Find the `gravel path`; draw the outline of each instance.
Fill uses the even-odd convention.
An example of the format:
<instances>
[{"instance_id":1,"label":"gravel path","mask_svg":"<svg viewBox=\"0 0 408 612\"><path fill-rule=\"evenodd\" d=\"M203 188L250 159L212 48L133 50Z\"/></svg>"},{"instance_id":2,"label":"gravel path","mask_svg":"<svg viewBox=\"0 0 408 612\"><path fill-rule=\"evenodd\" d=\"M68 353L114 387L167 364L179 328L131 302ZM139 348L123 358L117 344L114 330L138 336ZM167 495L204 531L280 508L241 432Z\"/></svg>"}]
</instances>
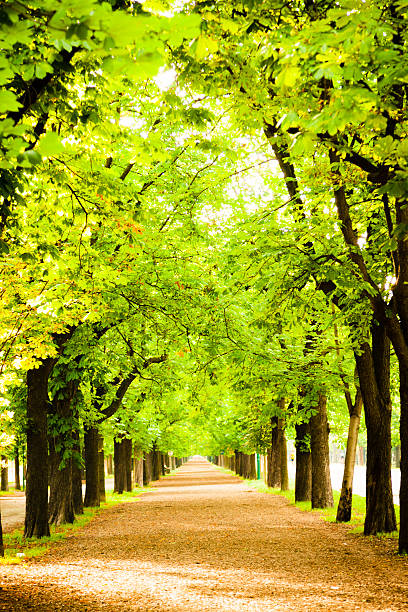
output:
<instances>
[{"instance_id":1,"label":"gravel path","mask_svg":"<svg viewBox=\"0 0 408 612\"><path fill-rule=\"evenodd\" d=\"M222 472L204 461L191 461L173 475L164 479L138 501L106 510L84 529L54 547L48 555L26 564L1 568L0 610L15 611L73 612L120 611L230 611L315 610L346 611L363 610L392 611L408 609L408 561L394 555L395 544L385 540L369 540L347 534L347 527L324 522L316 514L300 512L281 497L256 492L238 479Z\"/></svg>"}]
</instances>

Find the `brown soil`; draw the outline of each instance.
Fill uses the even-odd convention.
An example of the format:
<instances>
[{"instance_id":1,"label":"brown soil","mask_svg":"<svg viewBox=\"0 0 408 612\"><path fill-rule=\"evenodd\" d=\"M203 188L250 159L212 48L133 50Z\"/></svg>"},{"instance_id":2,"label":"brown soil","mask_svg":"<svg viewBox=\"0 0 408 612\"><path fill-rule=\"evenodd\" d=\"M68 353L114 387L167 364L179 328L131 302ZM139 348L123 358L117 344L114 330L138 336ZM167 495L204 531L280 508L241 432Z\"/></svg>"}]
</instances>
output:
<instances>
[{"instance_id":1,"label":"brown soil","mask_svg":"<svg viewBox=\"0 0 408 612\"><path fill-rule=\"evenodd\" d=\"M384 611L408 610L408 561L394 555L395 542L367 539L349 534L346 526L327 523L315 514L302 512L292 506L282 497L258 493L236 478L219 471L208 463L191 461L175 474L164 479L135 503L123 504L105 511L85 528L65 541L54 546L47 556L23 565L1 568L0 610L15 611L41 610L45 612L80 611L220 611L324 610L337 611L371 610Z\"/></svg>"}]
</instances>

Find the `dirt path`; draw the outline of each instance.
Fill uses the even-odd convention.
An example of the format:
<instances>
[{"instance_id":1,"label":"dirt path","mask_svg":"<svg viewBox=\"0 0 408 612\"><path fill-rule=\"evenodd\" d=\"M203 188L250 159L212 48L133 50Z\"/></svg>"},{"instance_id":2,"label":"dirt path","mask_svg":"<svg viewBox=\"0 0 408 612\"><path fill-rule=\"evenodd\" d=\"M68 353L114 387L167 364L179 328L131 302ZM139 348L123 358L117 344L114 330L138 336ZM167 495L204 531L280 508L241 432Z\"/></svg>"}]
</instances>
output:
<instances>
[{"instance_id":1,"label":"dirt path","mask_svg":"<svg viewBox=\"0 0 408 612\"><path fill-rule=\"evenodd\" d=\"M6 533L24 524L25 512L25 496L23 492L15 492L10 495L1 495L0 500L1 516L3 529L3 533Z\"/></svg>"},{"instance_id":2,"label":"dirt path","mask_svg":"<svg viewBox=\"0 0 408 612\"><path fill-rule=\"evenodd\" d=\"M175 475L165 479L137 502L109 509L80 532L54 547L51 553L28 564L1 568L0 610L15 611L73 612L118 611L223 611L322 610L339 611L370 610L385 611L408 610L408 561L395 557L386 541L372 542L347 534L347 527L323 522L317 515L302 512L292 507L281 497L257 493L240 481L203 462L190 462Z\"/></svg>"}]
</instances>

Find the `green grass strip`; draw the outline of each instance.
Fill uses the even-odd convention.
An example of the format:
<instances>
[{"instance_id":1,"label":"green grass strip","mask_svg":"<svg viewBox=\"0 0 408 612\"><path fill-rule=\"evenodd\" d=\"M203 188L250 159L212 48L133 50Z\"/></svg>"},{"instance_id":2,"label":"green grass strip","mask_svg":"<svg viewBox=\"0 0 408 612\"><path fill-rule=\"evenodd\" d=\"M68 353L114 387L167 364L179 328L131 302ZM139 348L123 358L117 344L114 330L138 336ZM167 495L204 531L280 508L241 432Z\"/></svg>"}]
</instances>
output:
<instances>
[{"instance_id":1,"label":"green grass strip","mask_svg":"<svg viewBox=\"0 0 408 612\"><path fill-rule=\"evenodd\" d=\"M3 535L5 554L3 558L0 557L0 565L7 565L23 563L32 558L45 554L53 543L63 540L80 530L105 509L123 503L133 502L138 499L140 495L148 490L147 488L138 488L131 492L125 492L121 495L108 490L106 493L107 498L106 502L101 502L100 507L84 508L84 514L76 515L74 524L67 523L58 526L50 525L51 536L39 538L25 538L23 528L16 529L9 533Z\"/></svg>"},{"instance_id":2,"label":"green grass strip","mask_svg":"<svg viewBox=\"0 0 408 612\"><path fill-rule=\"evenodd\" d=\"M286 491L282 491L277 488L269 488L263 480L250 480L244 479L232 471L227 469L216 466L219 469L224 472L238 477L250 486L263 493L284 496L294 506L303 511L317 513L325 520L331 522L336 522L337 508L340 496L340 491L333 491L334 504L334 508L318 509L311 509L311 502L295 502L295 493L293 489ZM366 509L366 498L353 493L351 521L347 523L342 523L351 527L350 534L362 534L364 530L364 524ZM371 538L377 537L382 538L398 538L398 530L390 533L380 533L375 536L367 536ZM398 505L394 505L397 519L397 524L399 524L399 513L400 509Z\"/></svg>"}]
</instances>

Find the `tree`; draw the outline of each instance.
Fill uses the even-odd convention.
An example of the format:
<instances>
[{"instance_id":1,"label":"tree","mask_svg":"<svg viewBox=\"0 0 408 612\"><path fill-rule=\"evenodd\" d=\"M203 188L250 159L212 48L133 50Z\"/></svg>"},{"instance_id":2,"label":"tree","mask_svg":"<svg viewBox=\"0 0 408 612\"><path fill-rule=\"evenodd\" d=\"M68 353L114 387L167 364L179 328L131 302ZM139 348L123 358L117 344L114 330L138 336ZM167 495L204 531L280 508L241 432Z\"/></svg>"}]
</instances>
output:
<instances>
[{"instance_id":1,"label":"tree","mask_svg":"<svg viewBox=\"0 0 408 612\"><path fill-rule=\"evenodd\" d=\"M184 73L194 86L209 92L216 86L233 93L240 122L249 125L259 117L280 165L294 209L305 213L305 196L294 165L314 155L323 162L314 169L313 206L307 207L309 218L321 221L323 216L316 204L323 197L315 178L326 176L332 187L342 239L351 265L348 269L359 281L354 287L359 300L371 304L374 324L385 327L402 364L404 357L402 292L394 297L398 312L391 316L386 291L388 267L380 237L393 232L396 224L399 262L404 252L399 231L401 220L401 182L404 171L397 157L389 164L384 142L400 142L401 134L397 127L395 116L404 112L400 83L391 65L400 66L404 51L401 34L404 30L403 7L382 9L375 3L362 3L350 14L346 6L326 7L318 3L290 4L282 11L273 6L245 6L238 12L228 1L210 7L206 2L197 6L207 23L207 29L190 53L184 49L175 51L174 57L188 66ZM395 529L395 521L389 487L389 404L386 396L380 398L387 385L385 379L378 380L379 370L372 363L383 360L381 344L373 343L378 355L358 360L361 354L370 350L367 343L361 342L362 347L356 350L361 390L369 416L369 449L368 484L376 483L382 490L381 494L368 495L366 533ZM320 287L353 316L353 307L339 294L338 275L322 277ZM369 249L362 248L351 223L346 190L357 207L359 228L366 227ZM387 456L377 455L379 435L384 437L380 447L388 447ZM370 26L362 33L357 29L361 19ZM357 204L367 200L372 203L369 211ZM360 321L359 332L353 327L353 335L365 336ZM373 500L386 499L385 504L378 508ZM316 264L319 255L307 247ZM374 372L369 385L362 382L370 377L369 371ZM405 535L401 535L400 550L404 548ZM379 27L384 34L379 40L376 35ZM391 32L391 22L398 23L397 29ZM393 214L390 208L392 201L397 206ZM380 267L385 275L377 280ZM396 283L397 295L403 280ZM380 73L380 85L373 76ZM361 52L363 61L355 59ZM384 152L376 154L376 146ZM401 371L400 380L407 378ZM203 57L207 63L203 71Z\"/></svg>"}]
</instances>

